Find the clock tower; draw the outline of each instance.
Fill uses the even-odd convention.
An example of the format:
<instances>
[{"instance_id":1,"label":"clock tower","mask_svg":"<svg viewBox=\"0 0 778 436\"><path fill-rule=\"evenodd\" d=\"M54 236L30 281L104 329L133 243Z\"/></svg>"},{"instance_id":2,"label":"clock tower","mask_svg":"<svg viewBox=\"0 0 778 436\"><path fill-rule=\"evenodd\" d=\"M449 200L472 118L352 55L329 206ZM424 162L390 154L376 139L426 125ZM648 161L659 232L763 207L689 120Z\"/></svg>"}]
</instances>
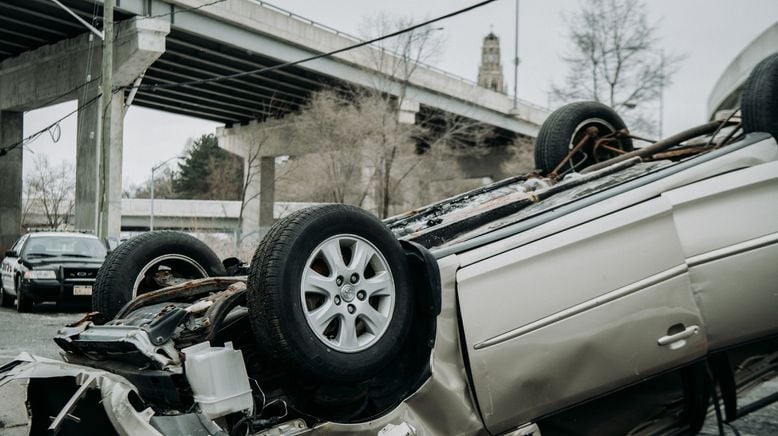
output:
<instances>
[{"instance_id":1,"label":"clock tower","mask_svg":"<svg viewBox=\"0 0 778 436\"><path fill-rule=\"evenodd\" d=\"M501 93L506 93L506 88L504 82L503 71L500 59L500 51L499 38L491 31L483 40L481 63L479 67L478 80L478 85Z\"/></svg>"}]
</instances>

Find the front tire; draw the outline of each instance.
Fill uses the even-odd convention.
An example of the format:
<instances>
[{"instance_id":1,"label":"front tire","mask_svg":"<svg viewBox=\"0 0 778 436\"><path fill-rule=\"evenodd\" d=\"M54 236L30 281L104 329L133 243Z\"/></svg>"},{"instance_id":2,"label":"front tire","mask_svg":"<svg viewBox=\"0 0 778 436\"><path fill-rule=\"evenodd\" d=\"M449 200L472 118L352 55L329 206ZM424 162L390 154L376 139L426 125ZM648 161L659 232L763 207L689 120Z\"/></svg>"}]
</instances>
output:
<instances>
[{"instance_id":1,"label":"front tire","mask_svg":"<svg viewBox=\"0 0 778 436\"><path fill-rule=\"evenodd\" d=\"M304 209L284 218L273 226L258 248L251 263L248 280L248 301L252 330L260 345L282 364L288 365L297 376L325 382L346 383L360 382L376 375L402 348L410 326L413 310L407 265L399 242L380 220L359 208L338 204L332 204Z\"/></svg>"},{"instance_id":2,"label":"front tire","mask_svg":"<svg viewBox=\"0 0 778 436\"><path fill-rule=\"evenodd\" d=\"M34 302L30 297L25 294L24 285L21 281L17 280L16 289L16 306L17 312L22 313L28 313L33 311L33 306Z\"/></svg>"}]
</instances>

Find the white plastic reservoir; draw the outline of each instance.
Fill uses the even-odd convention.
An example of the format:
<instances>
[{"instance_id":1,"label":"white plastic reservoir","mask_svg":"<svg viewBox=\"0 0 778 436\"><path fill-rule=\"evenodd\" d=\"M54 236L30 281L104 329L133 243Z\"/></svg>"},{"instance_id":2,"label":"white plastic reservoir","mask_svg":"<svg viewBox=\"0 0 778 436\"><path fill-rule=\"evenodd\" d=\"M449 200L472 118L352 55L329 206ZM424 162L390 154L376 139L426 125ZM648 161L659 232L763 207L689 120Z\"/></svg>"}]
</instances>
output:
<instances>
[{"instance_id":1,"label":"white plastic reservoir","mask_svg":"<svg viewBox=\"0 0 778 436\"><path fill-rule=\"evenodd\" d=\"M209 342L204 342L186 348L182 350L185 356L185 373L194 395L194 399L199 405L201 410L208 418L213 419L235 412L252 409L253 401L250 384L241 351L233 349L233 342L226 342L224 347L211 347Z\"/></svg>"}]
</instances>

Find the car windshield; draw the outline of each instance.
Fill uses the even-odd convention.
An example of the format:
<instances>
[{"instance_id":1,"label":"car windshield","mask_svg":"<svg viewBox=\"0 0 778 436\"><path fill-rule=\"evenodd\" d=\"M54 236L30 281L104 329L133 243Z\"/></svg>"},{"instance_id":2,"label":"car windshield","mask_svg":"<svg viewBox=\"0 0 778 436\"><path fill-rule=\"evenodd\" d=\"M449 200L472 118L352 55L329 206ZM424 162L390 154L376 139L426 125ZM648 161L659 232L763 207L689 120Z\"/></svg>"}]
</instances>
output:
<instances>
[{"instance_id":1,"label":"car windshield","mask_svg":"<svg viewBox=\"0 0 778 436\"><path fill-rule=\"evenodd\" d=\"M24 252L27 256L50 257L60 256L65 257L102 258L106 257L106 249L97 238L91 238L75 236L41 236L31 237L24 248Z\"/></svg>"}]
</instances>

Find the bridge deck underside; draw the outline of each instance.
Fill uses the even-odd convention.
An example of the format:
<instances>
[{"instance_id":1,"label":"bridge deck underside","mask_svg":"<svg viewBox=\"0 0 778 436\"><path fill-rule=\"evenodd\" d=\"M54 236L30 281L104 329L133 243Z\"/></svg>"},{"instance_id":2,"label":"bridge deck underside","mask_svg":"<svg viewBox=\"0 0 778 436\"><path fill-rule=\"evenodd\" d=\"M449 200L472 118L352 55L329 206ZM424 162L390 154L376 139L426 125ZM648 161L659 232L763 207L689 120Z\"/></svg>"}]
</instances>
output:
<instances>
[{"instance_id":1,"label":"bridge deck underside","mask_svg":"<svg viewBox=\"0 0 778 436\"><path fill-rule=\"evenodd\" d=\"M328 87L341 88L349 85L342 81L302 67L289 67L264 73L183 87L165 88L165 84L185 82L223 76L278 65L280 61L258 53L221 43L215 39L177 29L174 22L166 41L166 51L146 72L142 85L163 85L153 89L142 88L135 96L134 105L220 122L228 126L281 116L296 111L309 100L312 92ZM31 50L85 33L87 29L64 10L49 0L1 0L0 5L0 62ZM101 29L102 5L91 0L59 0L86 21ZM496 128L493 144L509 142L516 135L508 130ZM115 19L121 20L129 19L134 15L122 9L119 1ZM441 111L422 106L420 117ZM99 44L95 44L95 50L99 50Z\"/></svg>"}]
</instances>

